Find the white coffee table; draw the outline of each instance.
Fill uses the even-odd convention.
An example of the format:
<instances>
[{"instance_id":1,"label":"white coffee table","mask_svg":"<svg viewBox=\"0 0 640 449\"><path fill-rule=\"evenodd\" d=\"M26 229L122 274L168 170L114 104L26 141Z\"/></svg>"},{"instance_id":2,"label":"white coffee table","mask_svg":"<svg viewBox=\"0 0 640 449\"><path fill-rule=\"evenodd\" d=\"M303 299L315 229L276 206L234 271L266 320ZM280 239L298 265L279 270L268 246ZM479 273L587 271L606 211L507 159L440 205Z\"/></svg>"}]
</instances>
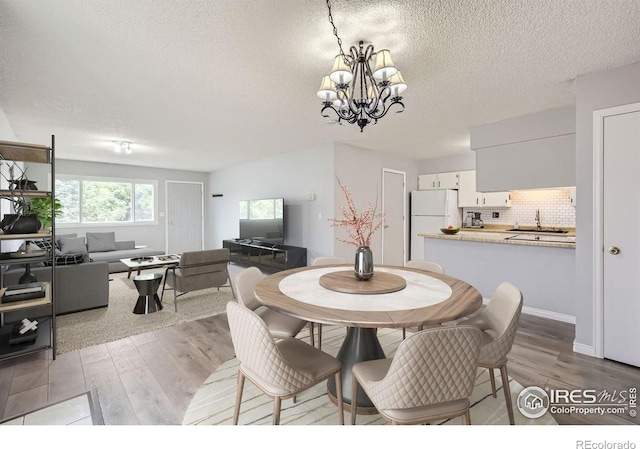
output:
<instances>
[{"instance_id":1,"label":"white coffee table","mask_svg":"<svg viewBox=\"0 0 640 449\"><path fill-rule=\"evenodd\" d=\"M120 259L120 261L128 267L128 274L127 278L129 279L132 272L137 271L138 276L142 270L156 268L169 265L177 265L180 261L180 255L174 254L168 255L150 256Z\"/></svg>"}]
</instances>

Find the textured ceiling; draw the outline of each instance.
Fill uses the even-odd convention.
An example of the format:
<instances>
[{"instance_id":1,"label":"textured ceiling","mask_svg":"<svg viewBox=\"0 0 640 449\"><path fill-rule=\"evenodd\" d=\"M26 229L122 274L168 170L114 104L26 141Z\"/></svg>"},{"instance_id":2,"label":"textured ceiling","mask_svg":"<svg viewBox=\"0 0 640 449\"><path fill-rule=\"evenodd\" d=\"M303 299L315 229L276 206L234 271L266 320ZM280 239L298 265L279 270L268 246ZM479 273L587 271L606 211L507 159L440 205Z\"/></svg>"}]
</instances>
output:
<instances>
[{"instance_id":1,"label":"textured ceiling","mask_svg":"<svg viewBox=\"0 0 640 449\"><path fill-rule=\"evenodd\" d=\"M335 24L346 48L362 39L379 49L389 48L409 87L404 95L406 110L400 115L389 115L360 134L357 125L329 125L320 115L321 104L316 95L322 75L327 74L338 51L324 0L0 0L0 103L19 141L45 143L55 133L59 158L208 171L241 162L336 141L419 159L468 153L470 126L575 103L575 78L579 75L640 61L640 0L433 0L333 0L332 5ZM134 154L124 157L112 153L112 140L131 140Z\"/></svg>"}]
</instances>

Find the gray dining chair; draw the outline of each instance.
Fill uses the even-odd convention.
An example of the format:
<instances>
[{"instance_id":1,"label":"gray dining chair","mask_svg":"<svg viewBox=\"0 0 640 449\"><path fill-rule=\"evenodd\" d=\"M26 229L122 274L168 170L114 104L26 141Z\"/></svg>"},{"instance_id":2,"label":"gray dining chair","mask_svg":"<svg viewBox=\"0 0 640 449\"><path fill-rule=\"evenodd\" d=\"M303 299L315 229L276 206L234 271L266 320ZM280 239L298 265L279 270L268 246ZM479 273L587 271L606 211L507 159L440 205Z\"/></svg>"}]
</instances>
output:
<instances>
[{"instance_id":1,"label":"gray dining chair","mask_svg":"<svg viewBox=\"0 0 640 449\"><path fill-rule=\"evenodd\" d=\"M238 374L237 391L233 419L233 425L238 424L245 378L250 380L257 388L274 399L273 424L280 424L281 404L282 399L294 398L309 388L334 376L337 388L337 399L339 419L340 424L344 424L343 403L341 376L341 364L337 359L296 338L286 338L275 341L265 323L255 312L234 302L229 302L226 307L232 341L236 355L240 363Z\"/></svg>"},{"instance_id":2,"label":"gray dining chair","mask_svg":"<svg viewBox=\"0 0 640 449\"><path fill-rule=\"evenodd\" d=\"M254 295L255 286L265 277L257 267L250 267L236 274L234 283L235 285L236 296L239 304L258 314L265 323L271 334L275 338L283 338L294 337L307 325L307 321L302 320L282 313L262 305ZM313 345L313 338L310 343Z\"/></svg>"},{"instance_id":3,"label":"gray dining chair","mask_svg":"<svg viewBox=\"0 0 640 449\"><path fill-rule=\"evenodd\" d=\"M338 265L343 265L347 263L345 259L335 256L325 256L321 257L318 257L313 260L312 265L313 266ZM322 339L322 323L317 323L318 335L317 342L318 340L318 349L321 349ZM314 328L316 323L310 322L310 331L313 336Z\"/></svg>"},{"instance_id":4,"label":"gray dining chair","mask_svg":"<svg viewBox=\"0 0 640 449\"><path fill-rule=\"evenodd\" d=\"M405 267L411 268L418 269L425 271L436 272L434 273L444 274L444 270L441 265L433 261L418 259L413 259L405 262ZM402 328L402 334L404 340L406 337L406 328ZM419 326L418 331L423 330L423 326Z\"/></svg>"},{"instance_id":5,"label":"gray dining chair","mask_svg":"<svg viewBox=\"0 0 640 449\"><path fill-rule=\"evenodd\" d=\"M470 397L473 390L476 373L476 366L480 352L481 331L473 326L448 326L423 330L411 336L401 342L393 358L367 361L353 365L351 421L352 426L356 423L358 385L360 385L382 417L392 424L421 424L461 416L464 424L470 424Z\"/></svg>"},{"instance_id":6,"label":"gray dining chair","mask_svg":"<svg viewBox=\"0 0 640 449\"><path fill-rule=\"evenodd\" d=\"M494 373L494 369L500 369L507 410L510 424L515 425L507 366L507 357L512 348L523 304L523 296L521 291L514 285L508 282L502 282L492 296L487 306L478 314L470 318L462 320L457 324L464 325L472 325L478 327L482 332L482 343L478 365L488 369L491 383L493 398L497 397Z\"/></svg>"}]
</instances>

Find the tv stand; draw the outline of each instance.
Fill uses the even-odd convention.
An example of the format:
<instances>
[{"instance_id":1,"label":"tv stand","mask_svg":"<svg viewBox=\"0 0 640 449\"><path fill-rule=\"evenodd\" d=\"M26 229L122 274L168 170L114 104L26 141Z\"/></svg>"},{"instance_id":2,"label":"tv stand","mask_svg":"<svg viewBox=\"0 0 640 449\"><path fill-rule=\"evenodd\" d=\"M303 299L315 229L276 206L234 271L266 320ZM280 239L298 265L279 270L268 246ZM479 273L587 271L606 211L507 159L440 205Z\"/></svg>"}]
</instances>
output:
<instances>
[{"instance_id":1,"label":"tv stand","mask_svg":"<svg viewBox=\"0 0 640 449\"><path fill-rule=\"evenodd\" d=\"M266 269L275 272L293 268L302 267L307 265L307 252L306 248L247 239L230 239L228 240L223 240L223 248L229 248L231 255L231 261L243 265L257 266L262 269Z\"/></svg>"}]
</instances>

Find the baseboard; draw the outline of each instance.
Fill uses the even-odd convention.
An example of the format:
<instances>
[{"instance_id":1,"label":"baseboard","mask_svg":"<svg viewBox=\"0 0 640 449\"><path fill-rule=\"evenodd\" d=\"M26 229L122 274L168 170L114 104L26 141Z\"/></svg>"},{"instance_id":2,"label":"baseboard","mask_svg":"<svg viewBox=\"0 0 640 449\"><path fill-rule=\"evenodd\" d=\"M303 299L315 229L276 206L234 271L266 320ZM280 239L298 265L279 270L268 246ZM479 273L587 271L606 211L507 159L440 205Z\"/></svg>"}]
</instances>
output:
<instances>
[{"instance_id":1,"label":"baseboard","mask_svg":"<svg viewBox=\"0 0 640 449\"><path fill-rule=\"evenodd\" d=\"M580 343L577 343L574 339L573 347L573 351L577 353L593 357L596 357L595 349L593 346Z\"/></svg>"},{"instance_id":2,"label":"baseboard","mask_svg":"<svg viewBox=\"0 0 640 449\"><path fill-rule=\"evenodd\" d=\"M523 306L522 313L523 313L540 317L573 324L575 324L576 321L574 316L559 313L531 307ZM483 298L483 304L485 305L489 303L490 298Z\"/></svg>"}]
</instances>

